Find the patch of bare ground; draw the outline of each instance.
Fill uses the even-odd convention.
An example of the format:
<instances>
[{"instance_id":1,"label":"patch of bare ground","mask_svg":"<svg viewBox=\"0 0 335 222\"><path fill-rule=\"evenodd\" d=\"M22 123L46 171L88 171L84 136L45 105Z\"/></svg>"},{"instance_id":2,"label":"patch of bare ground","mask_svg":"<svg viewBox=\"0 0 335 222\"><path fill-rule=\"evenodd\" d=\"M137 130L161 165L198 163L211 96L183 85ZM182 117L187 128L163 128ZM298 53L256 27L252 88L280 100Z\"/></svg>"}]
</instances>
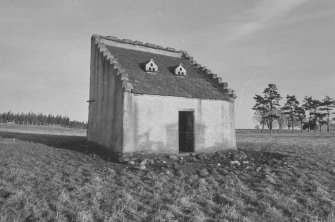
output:
<instances>
[{"instance_id":1,"label":"patch of bare ground","mask_svg":"<svg viewBox=\"0 0 335 222\"><path fill-rule=\"evenodd\" d=\"M208 154L162 155L148 158L142 155L124 157L121 164L107 160L99 147L87 142L84 137L69 137L21 134L0 133L0 187L0 221L335 221L335 139L334 134L261 134L247 131L237 133L238 150Z\"/></svg>"}]
</instances>

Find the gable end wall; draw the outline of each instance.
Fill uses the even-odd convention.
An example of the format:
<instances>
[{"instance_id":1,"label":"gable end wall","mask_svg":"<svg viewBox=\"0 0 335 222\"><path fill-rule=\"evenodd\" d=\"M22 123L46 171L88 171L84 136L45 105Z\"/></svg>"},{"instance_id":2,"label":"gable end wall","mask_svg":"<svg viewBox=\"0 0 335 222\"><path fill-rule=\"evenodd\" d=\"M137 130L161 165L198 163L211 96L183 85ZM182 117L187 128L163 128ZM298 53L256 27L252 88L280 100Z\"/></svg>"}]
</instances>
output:
<instances>
[{"instance_id":1,"label":"gable end wall","mask_svg":"<svg viewBox=\"0 0 335 222\"><path fill-rule=\"evenodd\" d=\"M96 39L92 37L91 44L91 55L90 78L89 113L87 135L88 140L104 146L114 152L122 152L122 135L123 105L123 95L122 82L118 70L113 63L109 61L99 47Z\"/></svg>"}]
</instances>

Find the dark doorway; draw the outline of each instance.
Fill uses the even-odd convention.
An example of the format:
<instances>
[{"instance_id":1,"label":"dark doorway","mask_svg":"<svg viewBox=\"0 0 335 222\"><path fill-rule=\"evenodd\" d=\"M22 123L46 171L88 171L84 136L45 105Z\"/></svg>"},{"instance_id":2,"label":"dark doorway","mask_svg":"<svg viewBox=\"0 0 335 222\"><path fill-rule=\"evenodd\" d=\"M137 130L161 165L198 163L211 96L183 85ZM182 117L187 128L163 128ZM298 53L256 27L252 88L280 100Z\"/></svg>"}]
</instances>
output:
<instances>
[{"instance_id":1,"label":"dark doorway","mask_svg":"<svg viewBox=\"0 0 335 222\"><path fill-rule=\"evenodd\" d=\"M194 152L194 112L192 111L179 111L179 151L182 152Z\"/></svg>"}]
</instances>

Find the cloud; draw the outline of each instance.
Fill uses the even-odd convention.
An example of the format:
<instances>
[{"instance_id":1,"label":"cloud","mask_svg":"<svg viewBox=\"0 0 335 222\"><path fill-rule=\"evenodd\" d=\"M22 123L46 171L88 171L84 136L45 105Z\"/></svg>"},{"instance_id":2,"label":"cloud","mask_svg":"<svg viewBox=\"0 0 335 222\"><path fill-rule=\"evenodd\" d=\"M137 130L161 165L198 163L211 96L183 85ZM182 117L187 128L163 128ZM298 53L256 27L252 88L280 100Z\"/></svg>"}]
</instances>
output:
<instances>
[{"instance_id":1,"label":"cloud","mask_svg":"<svg viewBox=\"0 0 335 222\"><path fill-rule=\"evenodd\" d=\"M256 32L265 29L272 22L279 18L284 16L288 13L309 0L261 0L256 6L248 10L242 14L242 20L245 20L247 22L241 22L236 26L229 31L230 35L225 40L235 40L248 35L252 34Z\"/></svg>"}]
</instances>

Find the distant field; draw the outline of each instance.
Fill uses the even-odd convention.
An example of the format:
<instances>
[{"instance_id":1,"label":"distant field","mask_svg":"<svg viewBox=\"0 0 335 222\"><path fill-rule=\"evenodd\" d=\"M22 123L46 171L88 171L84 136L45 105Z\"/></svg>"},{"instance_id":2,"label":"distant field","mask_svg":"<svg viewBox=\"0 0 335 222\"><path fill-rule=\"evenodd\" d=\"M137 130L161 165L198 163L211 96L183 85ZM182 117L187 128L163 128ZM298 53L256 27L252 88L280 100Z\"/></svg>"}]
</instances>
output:
<instances>
[{"instance_id":1,"label":"distant field","mask_svg":"<svg viewBox=\"0 0 335 222\"><path fill-rule=\"evenodd\" d=\"M328 133L324 131L321 132L317 131L318 132L310 131L311 132L305 131L301 132L300 130L294 131L294 133L288 130L280 132L274 131L271 135L267 130L263 133L259 130L242 130L238 129L236 132L237 136L237 140L239 143L244 142L257 142L262 143L275 142L273 143L280 142L289 142L293 145L297 145L307 143L317 143L321 142L322 143L326 142L326 144L330 140L335 137L335 131Z\"/></svg>"},{"instance_id":2,"label":"distant field","mask_svg":"<svg viewBox=\"0 0 335 222\"><path fill-rule=\"evenodd\" d=\"M68 135L81 136L85 136L86 134L86 129L62 128L64 127L41 126L33 125L18 125L14 124L10 125L6 124L0 124L0 131L11 132L27 133L40 134L61 135Z\"/></svg>"},{"instance_id":3,"label":"distant field","mask_svg":"<svg viewBox=\"0 0 335 222\"><path fill-rule=\"evenodd\" d=\"M109 162L91 152L101 149L87 142L84 137L72 136L44 135L0 132L0 221L246 221L335 221L335 134L294 133L272 134L260 134L255 131L237 131L238 152L222 153L185 158L181 157L174 161L155 159L155 165L147 165L146 169L140 170L137 165L132 165Z\"/></svg>"}]
</instances>

